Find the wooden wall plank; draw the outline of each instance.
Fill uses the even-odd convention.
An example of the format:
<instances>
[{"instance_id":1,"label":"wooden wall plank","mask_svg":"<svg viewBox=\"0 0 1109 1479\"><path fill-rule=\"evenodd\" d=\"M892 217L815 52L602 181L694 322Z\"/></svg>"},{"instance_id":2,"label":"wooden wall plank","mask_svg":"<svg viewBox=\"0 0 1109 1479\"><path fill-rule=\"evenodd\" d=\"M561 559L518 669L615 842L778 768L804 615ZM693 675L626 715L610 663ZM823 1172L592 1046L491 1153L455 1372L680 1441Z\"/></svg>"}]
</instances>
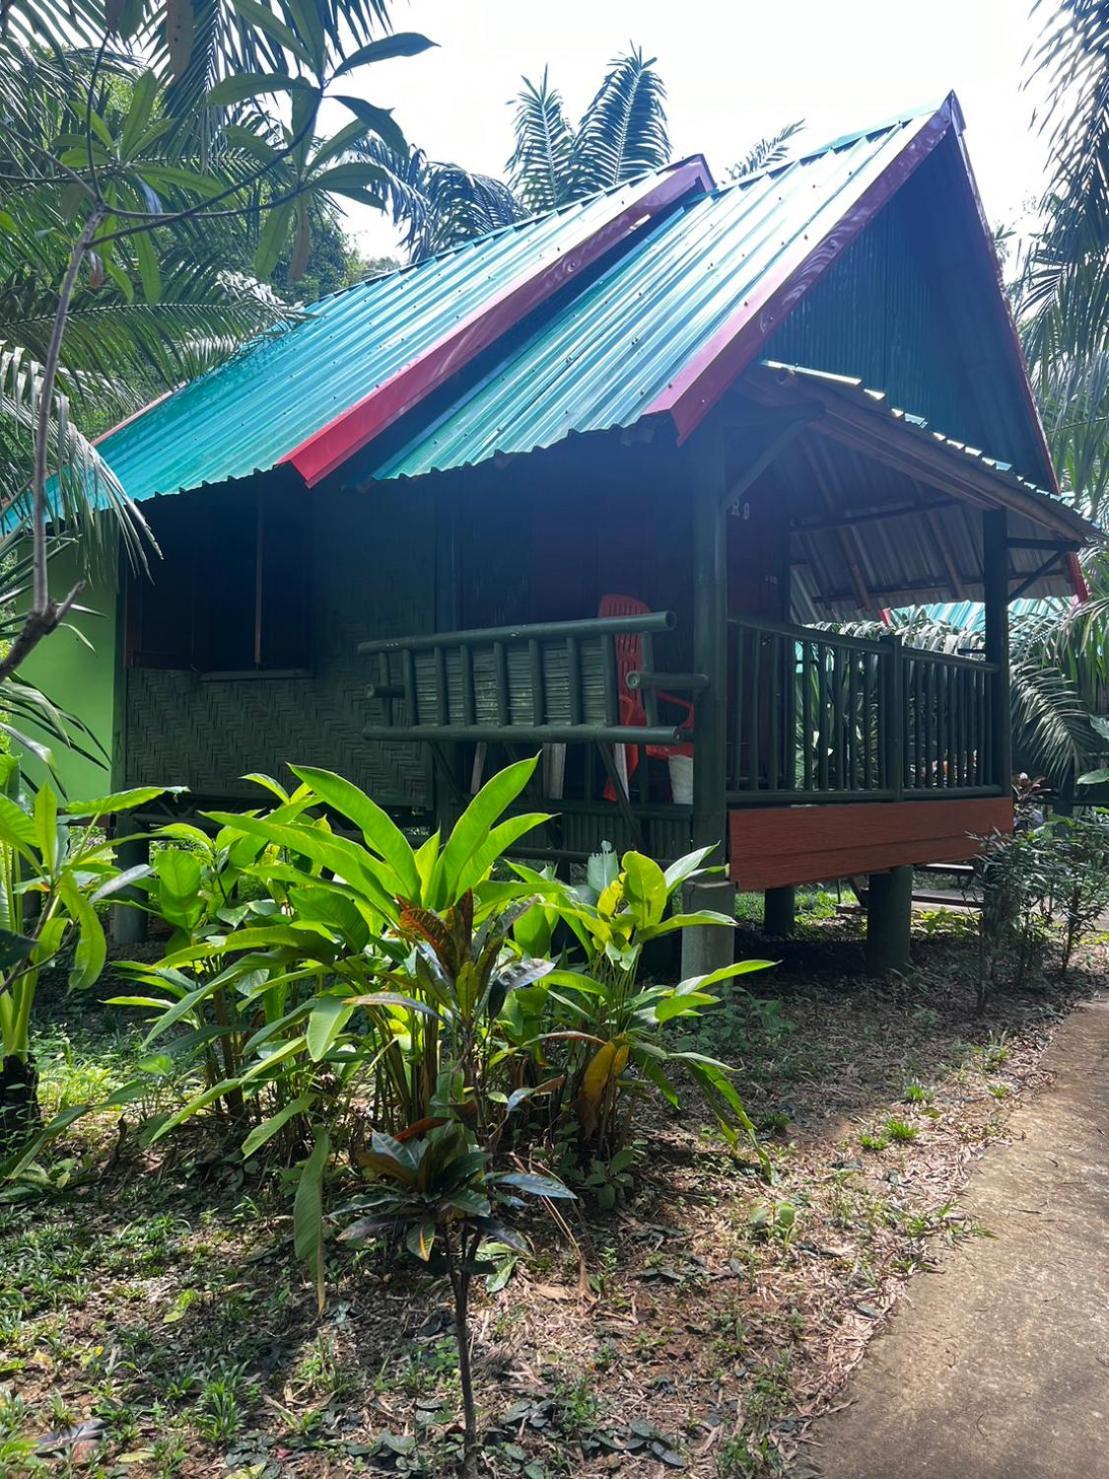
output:
<instances>
[{"instance_id":1,"label":"wooden wall plank","mask_svg":"<svg viewBox=\"0 0 1109 1479\"><path fill-rule=\"evenodd\" d=\"M1007 797L986 798L732 809L729 821L731 878L740 888L754 890L825 881L901 866L970 859L980 850L975 838L1012 830L1012 803Z\"/></svg>"}]
</instances>

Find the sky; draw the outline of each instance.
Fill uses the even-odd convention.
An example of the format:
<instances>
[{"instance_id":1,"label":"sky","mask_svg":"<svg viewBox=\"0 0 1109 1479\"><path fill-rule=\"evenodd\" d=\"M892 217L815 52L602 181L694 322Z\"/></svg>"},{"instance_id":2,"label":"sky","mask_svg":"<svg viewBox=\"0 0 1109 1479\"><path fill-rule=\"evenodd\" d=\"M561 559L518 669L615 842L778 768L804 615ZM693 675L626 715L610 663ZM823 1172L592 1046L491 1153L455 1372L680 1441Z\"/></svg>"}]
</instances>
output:
<instances>
[{"instance_id":1,"label":"sky","mask_svg":"<svg viewBox=\"0 0 1109 1479\"><path fill-rule=\"evenodd\" d=\"M797 147L810 148L957 92L967 119L967 147L991 223L1019 225L1042 188L1046 149L1033 124L1034 94L1021 89L1038 23L1028 20L1029 0L748 0L563 0L551 5L526 0L393 0L394 29L421 31L438 44L434 51L375 65L358 73L361 94L392 109L410 141L436 158L501 176L511 147L511 102L522 74L538 80L547 65L575 120L589 103L610 59L634 42L656 58L666 87L674 157L704 152L718 179L753 141L800 117L807 123ZM347 225L365 256L398 252L393 228L370 209L352 205Z\"/></svg>"}]
</instances>

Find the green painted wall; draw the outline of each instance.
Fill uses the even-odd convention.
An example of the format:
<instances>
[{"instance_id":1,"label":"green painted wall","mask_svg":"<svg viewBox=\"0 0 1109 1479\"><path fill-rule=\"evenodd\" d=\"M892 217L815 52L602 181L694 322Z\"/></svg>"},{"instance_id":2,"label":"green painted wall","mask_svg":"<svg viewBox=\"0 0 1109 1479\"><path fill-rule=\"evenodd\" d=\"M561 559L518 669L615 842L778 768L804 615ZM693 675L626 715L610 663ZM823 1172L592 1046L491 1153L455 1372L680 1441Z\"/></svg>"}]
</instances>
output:
<instances>
[{"instance_id":1,"label":"green painted wall","mask_svg":"<svg viewBox=\"0 0 1109 1479\"><path fill-rule=\"evenodd\" d=\"M114 539L88 572L83 569L81 554L75 547L61 551L50 563L51 591L56 595L65 593L82 577L88 582L79 602L92 614L76 613L68 619L73 630L63 626L41 643L21 669L20 677L43 691L53 702L84 723L107 754L101 765L59 745L40 730L30 729L31 736L51 746L60 778L71 799L90 798L110 790L115 702L117 615L117 559ZM36 757L26 753L23 763L29 776L36 782L46 777L46 769Z\"/></svg>"}]
</instances>

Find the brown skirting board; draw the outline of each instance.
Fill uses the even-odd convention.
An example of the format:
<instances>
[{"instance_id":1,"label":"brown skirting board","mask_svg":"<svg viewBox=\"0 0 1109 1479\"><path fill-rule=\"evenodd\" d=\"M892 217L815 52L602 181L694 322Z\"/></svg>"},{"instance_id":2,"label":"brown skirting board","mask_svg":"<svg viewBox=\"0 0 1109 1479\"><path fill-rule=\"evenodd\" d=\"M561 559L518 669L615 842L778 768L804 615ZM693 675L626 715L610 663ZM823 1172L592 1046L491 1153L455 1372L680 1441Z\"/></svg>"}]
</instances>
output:
<instances>
[{"instance_id":1,"label":"brown skirting board","mask_svg":"<svg viewBox=\"0 0 1109 1479\"><path fill-rule=\"evenodd\" d=\"M980 851L976 839L993 833L1012 831L1013 807L1008 797L933 800L733 809L730 813L730 878L742 889L753 890L824 881L885 870L902 865L966 860Z\"/></svg>"}]
</instances>

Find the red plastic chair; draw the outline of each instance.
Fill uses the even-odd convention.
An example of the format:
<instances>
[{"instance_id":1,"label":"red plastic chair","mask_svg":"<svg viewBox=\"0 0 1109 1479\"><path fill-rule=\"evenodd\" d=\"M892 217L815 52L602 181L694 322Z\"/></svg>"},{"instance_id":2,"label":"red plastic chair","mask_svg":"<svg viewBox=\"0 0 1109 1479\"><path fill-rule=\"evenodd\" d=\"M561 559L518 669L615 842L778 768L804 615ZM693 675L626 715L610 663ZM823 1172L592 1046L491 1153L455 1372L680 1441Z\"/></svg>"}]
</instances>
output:
<instances>
[{"instance_id":1,"label":"red plastic chair","mask_svg":"<svg viewBox=\"0 0 1109 1479\"><path fill-rule=\"evenodd\" d=\"M615 638L620 720L622 726L647 726L648 718L640 692L627 687L628 673L642 670L644 663L642 635L628 632ZM608 594L601 598L597 615L602 618L632 617L648 614L652 609L637 598L619 594ZM693 746L689 744L665 745L650 744L644 747L649 758L667 760L674 756L693 757ZM694 719L694 705L688 700L665 691L658 691L658 701L673 705L683 710L686 716L679 727L692 730ZM639 746L623 746L625 772L629 783L639 765ZM610 779L604 790L604 799L615 802L617 793Z\"/></svg>"}]
</instances>

